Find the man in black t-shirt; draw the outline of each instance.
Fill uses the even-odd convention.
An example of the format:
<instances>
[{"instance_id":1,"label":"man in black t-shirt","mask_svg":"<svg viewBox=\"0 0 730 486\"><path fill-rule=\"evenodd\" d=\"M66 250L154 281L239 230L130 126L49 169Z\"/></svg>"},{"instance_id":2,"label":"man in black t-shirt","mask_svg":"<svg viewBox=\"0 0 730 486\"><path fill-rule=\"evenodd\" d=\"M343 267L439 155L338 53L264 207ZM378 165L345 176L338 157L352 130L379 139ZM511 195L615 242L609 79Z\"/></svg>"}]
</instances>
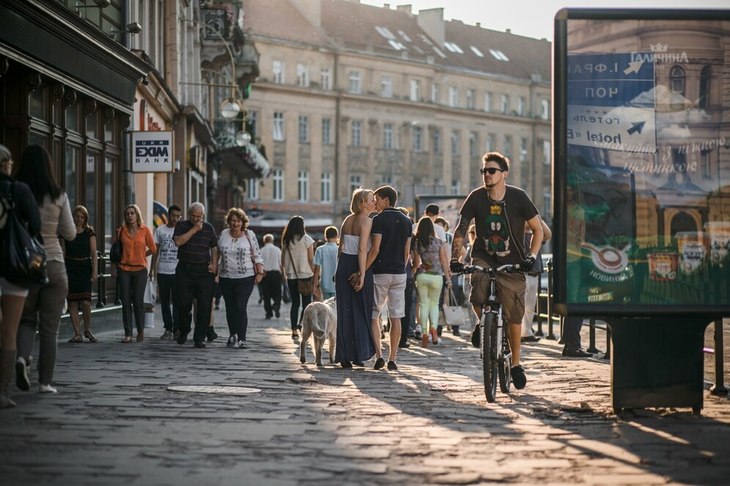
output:
<instances>
[{"instance_id":1,"label":"man in black t-shirt","mask_svg":"<svg viewBox=\"0 0 730 486\"><path fill-rule=\"evenodd\" d=\"M396 356L401 334L401 319L405 314L406 265L410 250L410 242L412 234L412 224L409 218L395 207L398 195L396 190L389 186L383 186L374 191L378 214L374 217L371 232L372 245L367 257L366 268L372 267L374 286L374 305L371 324L377 359L374 368L381 369L385 364L380 339L380 316L387 302L390 325L389 335L390 339L389 356L387 366L390 371L397 371Z\"/></svg>"},{"instance_id":2,"label":"man in black t-shirt","mask_svg":"<svg viewBox=\"0 0 730 486\"><path fill-rule=\"evenodd\" d=\"M497 152L488 152L482 158L482 166L483 186L472 191L464 202L460 211L460 219L454 234L452 249L452 261L458 259L464 243L464 237L471 221L475 222L477 236L471 252L473 264L486 268L509 264L522 264L524 268L529 268L536 257L543 239L543 232L538 211L528 196L522 189L506 185L510 163L508 158ZM523 389L527 383L520 361L521 324L525 308L525 277L523 273L500 273L497 278L498 289L512 354L512 379L516 389ZM471 280L472 288L470 300L479 321L481 317L481 305L487 302L489 277L483 273L474 273ZM524 248L524 238L525 222L532 230L533 236L530 248Z\"/></svg>"}]
</instances>

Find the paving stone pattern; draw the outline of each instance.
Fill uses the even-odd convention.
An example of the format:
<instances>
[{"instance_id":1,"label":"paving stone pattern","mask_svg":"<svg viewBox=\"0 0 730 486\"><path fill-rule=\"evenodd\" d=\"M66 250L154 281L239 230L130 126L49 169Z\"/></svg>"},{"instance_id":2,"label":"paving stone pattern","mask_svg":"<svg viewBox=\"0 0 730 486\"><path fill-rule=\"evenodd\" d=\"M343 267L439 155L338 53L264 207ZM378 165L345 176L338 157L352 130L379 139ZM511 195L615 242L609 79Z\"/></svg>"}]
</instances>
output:
<instances>
[{"instance_id":1,"label":"paving stone pattern","mask_svg":"<svg viewBox=\"0 0 730 486\"><path fill-rule=\"evenodd\" d=\"M160 340L160 318L143 343L121 344L122 330L100 332L97 344L59 344L56 374L57 395L37 395L36 370L32 369L32 392L12 391L18 408L0 411L0 485L277 485L480 484L497 483L548 484L730 484L730 405L727 398L707 394L701 417L683 409L634 410L615 415L610 405L610 369L607 359L561 359L559 343L548 340L524 345L528 386L488 404L484 398L478 352L464 339L445 333L442 344L424 349L414 343L399 352L398 372L374 371L371 364L347 371L333 365L316 368L310 347L307 364L301 365L285 319L265 320L254 292L249 307L250 321L248 350L228 349L224 309L214 313L220 338L205 349ZM220 393L190 393L169 387L245 387L245 392L222 389Z\"/></svg>"}]
</instances>

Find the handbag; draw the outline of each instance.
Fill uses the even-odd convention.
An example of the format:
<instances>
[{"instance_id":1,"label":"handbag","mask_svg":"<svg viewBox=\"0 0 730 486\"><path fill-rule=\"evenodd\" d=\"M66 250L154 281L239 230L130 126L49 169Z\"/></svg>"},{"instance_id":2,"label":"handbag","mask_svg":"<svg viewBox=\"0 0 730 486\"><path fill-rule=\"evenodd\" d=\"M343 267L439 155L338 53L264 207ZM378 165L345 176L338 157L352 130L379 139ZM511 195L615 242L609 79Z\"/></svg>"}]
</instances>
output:
<instances>
[{"instance_id":1,"label":"handbag","mask_svg":"<svg viewBox=\"0 0 730 486\"><path fill-rule=\"evenodd\" d=\"M443 307L444 318L447 325L452 326L457 326L461 327L470 322L465 308L459 305L451 288L449 288L448 295L448 305L444 304Z\"/></svg>"},{"instance_id":2,"label":"handbag","mask_svg":"<svg viewBox=\"0 0 730 486\"><path fill-rule=\"evenodd\" d=\"M297 282L297 288L300 295L304 296L308 296L312 295L313 291L313 277L303 278L299 278L297 273L296 266L293 260L289 246L287 244L287 251L289 252L290 258L292 262L292 268L294 271Z\"/></svg>"},{"instance_id":3,"label":"handbag","mask_svg":"<svg viewBox=\"0 0 730 486\"><path fill-rule=\"evenodd\" d=\"M109 253L109 259L111 263L117 264L121 262L122 256L121 230L120 227L117 233L117 238L112 243Z\"/></svg>"},{"instance_id":4,"label":"handbag","mask_svg":"<svg viewBox=\"0 0 730 486\"><path fill-rule=\"evenodd\" d=\"M49 281L47 271L47 255L45 250L38 239L30 235L26 225L21 220L16 211L15 200L15 182L13 182L10 190L9 199L1 198L5 214L5 221L0 233L2 237L2 246L0 250L0 275L4 276L7 281L22 286L46 285Z\"/></svg>"}]
</instances>

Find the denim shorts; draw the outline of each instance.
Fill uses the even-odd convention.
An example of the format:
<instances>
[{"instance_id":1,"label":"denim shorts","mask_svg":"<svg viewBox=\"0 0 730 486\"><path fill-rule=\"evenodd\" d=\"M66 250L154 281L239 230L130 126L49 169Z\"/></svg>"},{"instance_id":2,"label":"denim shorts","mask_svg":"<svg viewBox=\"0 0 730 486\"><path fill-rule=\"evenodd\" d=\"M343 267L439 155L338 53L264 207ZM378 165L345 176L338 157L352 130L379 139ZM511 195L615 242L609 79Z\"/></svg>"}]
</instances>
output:
<instances>
[{"instance_id":1,"label":"denim shorts","mask_svg":"<svg viewBox=\"0 0 730 486\"><path fill-rule=\"evenodd\" d=\"M0 295L4 295L22 297L28 297L29 291L27 288L16 285L8 281L4 277L0 277Z\"/></svg>"}]
</instances>

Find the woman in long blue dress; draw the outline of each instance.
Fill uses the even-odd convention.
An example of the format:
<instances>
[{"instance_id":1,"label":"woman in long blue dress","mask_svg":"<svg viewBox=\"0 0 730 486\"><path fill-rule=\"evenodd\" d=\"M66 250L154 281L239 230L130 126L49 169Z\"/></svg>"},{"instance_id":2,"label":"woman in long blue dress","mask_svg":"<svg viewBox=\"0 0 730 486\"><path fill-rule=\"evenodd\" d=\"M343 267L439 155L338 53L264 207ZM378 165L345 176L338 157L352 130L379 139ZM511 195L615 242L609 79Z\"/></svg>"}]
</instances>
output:
<instances>
[{"instance_id":1,"label":"woman in long blue dress","mask_svg":"<svg viewBox=\"0 0 730 486\"><path fill-rule=\"evenodd\" d=\"M359 188L354 191L351 202L351 214L346 217L341 226L338 262L335 278L337 309L337 338L335 361L340 363L343 368L351 368L353 364L360 367L376 353L370 324L373 304L373 282L372 271L366 268L367 255L370 245L370 233L373 221L368 216L375 208L374 192L370 190Z\"/></svg>"}]
</instances>

